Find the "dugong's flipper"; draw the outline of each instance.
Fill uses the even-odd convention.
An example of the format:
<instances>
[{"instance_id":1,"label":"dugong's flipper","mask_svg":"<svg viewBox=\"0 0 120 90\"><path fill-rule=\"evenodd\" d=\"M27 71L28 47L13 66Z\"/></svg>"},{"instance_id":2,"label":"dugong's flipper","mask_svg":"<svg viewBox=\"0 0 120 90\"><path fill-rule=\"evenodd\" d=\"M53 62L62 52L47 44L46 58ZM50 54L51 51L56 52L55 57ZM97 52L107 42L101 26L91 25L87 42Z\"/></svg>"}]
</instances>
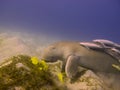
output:
<instances>
[{"instance_id":1,"label":"dugong's flipper","mask_svg":"<svg viewBox=\"0 0 120 90\"><path fill-rule=\"evenodd\" d=\"M69 77L71 79L76 76L76 75L78 71L78 67L79 63L78 62L80 58L79 56L71 55L70 55L67 60L65 70L67 77Z\"/></svg>"}]
</instances>

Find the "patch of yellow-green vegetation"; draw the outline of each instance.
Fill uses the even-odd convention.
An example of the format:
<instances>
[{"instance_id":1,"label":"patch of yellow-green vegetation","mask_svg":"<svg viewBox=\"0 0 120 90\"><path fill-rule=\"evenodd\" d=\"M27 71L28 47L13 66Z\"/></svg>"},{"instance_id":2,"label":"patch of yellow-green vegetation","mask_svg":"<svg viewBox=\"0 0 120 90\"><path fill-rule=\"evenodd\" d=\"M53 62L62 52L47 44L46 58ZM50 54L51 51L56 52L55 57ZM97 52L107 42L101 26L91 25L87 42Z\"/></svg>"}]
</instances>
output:
<instances>
[{"instance_id":1,"label":"patch of yellow-green vegetation","mask_svg":"<svg viewBox=\"0 0 120 90\"><path fill-rule=\"evenodd\" d=\"M57 81L59 81L63 84L65 84L66 83L68 79L65 73L66 72L61 72L61 62L57 62L53 64L49 63L51 64L48 64L49 69L48 67L48 69L55 77L55 78L59 80Z\"/></svg>"},{"instance_id":2,"label":"patch of yellow-green vegetation","mask_svg":"<svg viewBox=\"0 0 120 90\"><path fill-rule=\"evenodd\" d=\"M63 83L65 82L65 73L58 73L57 75L59 80Z\"/></svg>"},{"instance_id":3,"label":"patch of yellow-green vegetation","mask_svg":"<svg viewBox=\"0 0 120 90\"><path fill-rule=\"evenodd\" d=\"M32 57L31 60L34 65L38 66L39 70L47 71L48 70L48 66L46 62L44 60L40 60L36 57Z\"/></svg>"},{"instance_id":4,"label":"patch of yellow-green vegetation","mask_svg":"<svg viewBox=\"0 0 120 90\"><path fill-rule=\"evenodd\" d=\"M113 67L118 70L120 71L120 66L115 64L112 64L112 68Z\"/></svg>"},{"instance_id":5,"label":"patch of yellow-green vegetation","mask_svg":"<svg viewBox=\"0 0 120 90\"><path fill-rule=\"evenodd\" d=\"M31 60L34 65L37 65L38 63L39 62L37 57L32 57Z\"/></svg>"},{"instance_id":6,"label":"patch of yellow-green vegetation","mask_svg":"<svg viewBox=\"0 0 120 90\"><path fill-rule=\"evenodd\" d=\"M44 60L40 60L39 62L38 58L34 57L31 58L30 56L23 55L19 55L8 59L8 60L1 64L0 65L1 66L0 69L0 90L15 90L15 88L22 88L22 90L66 90L66 87L61 85L61 86L57 84L61 82L57 81L58 83L56 83L56 81L54 77L53 73L48 69L49 67ZM10 63L6 64L7 62L12 62Z\"/></svg>"},{"instance_id":7,"label":"patch of yellow-green vegetation","mask_svg":"<svg viewBox=\"0 0 120 90\"><path fill-rule=\"evenodd\" d=\"M46 60L40 60L36 57L32 57L31 60L34 65L38 66L39 70L42 70L47 71L48 69L48 64L44 61ZM64 81L65 73L57 72L57 76L59 81L63 83L64 83ZM59 68L60 68L60 67L59 66ZM54 69L55 71L55 68ZM58 70L57 69L57 71L58 71Z\"/></svg>"}]
</instances>

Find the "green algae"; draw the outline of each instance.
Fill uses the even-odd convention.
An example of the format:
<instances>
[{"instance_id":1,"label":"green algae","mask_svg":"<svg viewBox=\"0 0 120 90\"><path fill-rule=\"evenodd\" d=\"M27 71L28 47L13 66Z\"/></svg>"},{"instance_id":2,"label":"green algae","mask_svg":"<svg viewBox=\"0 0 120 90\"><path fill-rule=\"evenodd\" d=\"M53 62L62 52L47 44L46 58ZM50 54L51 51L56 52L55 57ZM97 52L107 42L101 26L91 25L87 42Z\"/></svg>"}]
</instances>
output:
<instances>
[{"instance_id":1,"label":"green algae","mask_svg":"<svg viewBox=\"0 0 120 90\"><path fill-rule=\"evenodd\" d=\"M40 71L40 68L44 68L46 65L46 63L42 61L42 64L41 63L34 65L31 60L31 57L30 56L22 55L17 55L19 56L15 56L11 58L10 58L0 65L1 66L0 69L0 90L14 90L16 88L22 88L19 90L66 90L64 86L59 86L56 82L54 76L49 69L41 69ZM61 82L56 81L59 83ZM43 66L40 65L42 65L43 63ZM8 63L9 62L11 63ZM7 63L9 64L6 64Z\"/></svg>"}]
</instances>

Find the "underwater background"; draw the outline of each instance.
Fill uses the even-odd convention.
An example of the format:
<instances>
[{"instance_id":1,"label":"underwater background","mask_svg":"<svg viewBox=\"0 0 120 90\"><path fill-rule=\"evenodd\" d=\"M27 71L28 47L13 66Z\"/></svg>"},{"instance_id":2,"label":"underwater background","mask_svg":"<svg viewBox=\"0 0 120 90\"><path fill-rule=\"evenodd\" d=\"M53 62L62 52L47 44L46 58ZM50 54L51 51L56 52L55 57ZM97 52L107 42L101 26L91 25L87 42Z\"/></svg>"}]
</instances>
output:
<instances>
[{"instance_id":1,"label":"underwater background","mask_svg":"<svg viewBox=\"0 0 120 90\"><path fill-rule=\"evenodd\" d=\"M61 40L67 40L86 41L99 38L106 39L119 43L120 27L120 1L118 0L68 0L20 0L1 0L0 3L0 32L2 31L6 32L7 31L13 32L30 33L35 34L35 36L40 36L41 34L45 38L50 37L47 39L52 38L57 38Z\"/></svg>"}]
</instances>

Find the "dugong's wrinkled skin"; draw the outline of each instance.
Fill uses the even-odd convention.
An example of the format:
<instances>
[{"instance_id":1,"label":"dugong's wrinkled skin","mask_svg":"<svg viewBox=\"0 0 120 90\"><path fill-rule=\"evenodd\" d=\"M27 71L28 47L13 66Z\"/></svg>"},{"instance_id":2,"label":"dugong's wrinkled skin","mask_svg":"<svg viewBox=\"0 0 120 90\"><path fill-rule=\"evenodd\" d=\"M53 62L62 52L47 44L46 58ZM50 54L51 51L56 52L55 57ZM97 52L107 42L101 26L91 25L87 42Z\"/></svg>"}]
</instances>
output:
<instances>
[{"instance_id":1,"label":"dugong's wrinkled skin","mask_svg":"<svg viewBox=\"0 0 120 90\"><path fill-rule=\"evenodd\" d=\"M78 67L81 66L83 67L91 70L98 75L102 77L102 75L104 79L105 75L107 77L109 76L110 77L111 81L110 79L109 83L111 82L111 83L115 81L116 83L115 79L118 80L120 80L120 71L113 67L112 65L114 64L120 66L120 63L112 57L109 55L103 52L101 52L93 50L89 50L86 48L80 45L79 42L57 42L59 43L55 43L47 47L44 51L41 57L42 58L48 62L57 62L55 61L59 60L63 61L62 71L64 71L65 69L66 74L69 78L73 78L76 75L78 71ZM117 83L116 87L120 89L120 82L118 83ZM113 76L114 80L113 78L112 80L110 76Z\"/></svg>"}]
</instances>

